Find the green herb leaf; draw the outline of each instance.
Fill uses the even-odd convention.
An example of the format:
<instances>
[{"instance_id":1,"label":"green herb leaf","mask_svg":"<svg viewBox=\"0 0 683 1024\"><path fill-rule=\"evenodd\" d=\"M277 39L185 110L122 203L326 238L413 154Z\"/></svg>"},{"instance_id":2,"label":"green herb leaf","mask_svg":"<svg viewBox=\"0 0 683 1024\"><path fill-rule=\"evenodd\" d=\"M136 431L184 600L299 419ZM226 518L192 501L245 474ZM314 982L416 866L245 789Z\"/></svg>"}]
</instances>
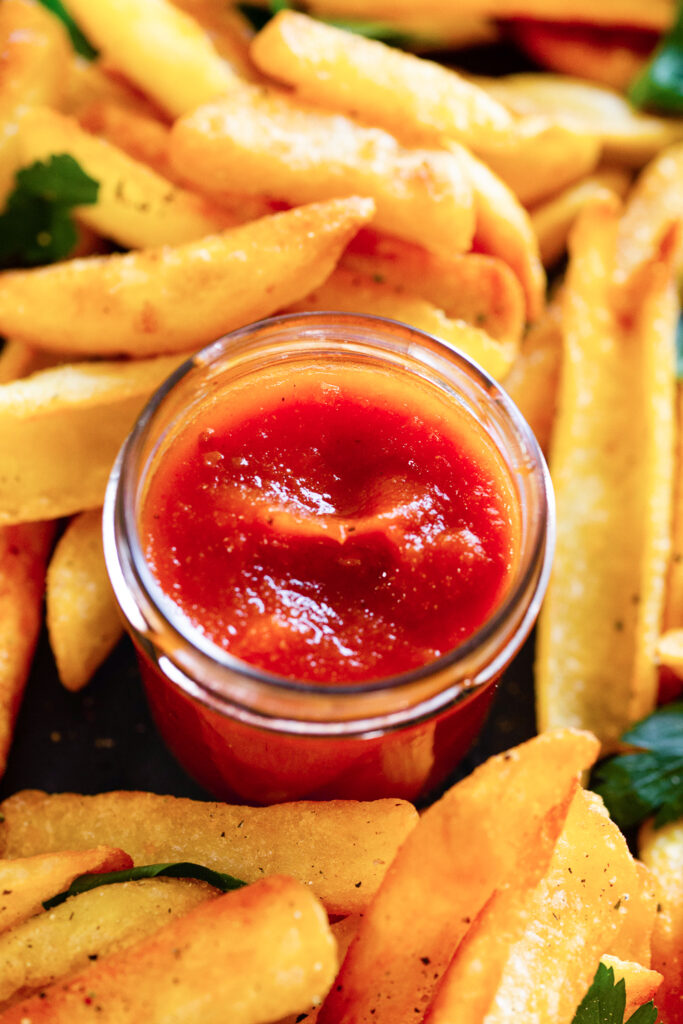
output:
<instances>
[{"instance_id":1,"label":"green herb leaf","mask_svg":"<svg viewBox=\"0 0 683 1024\"><path fill-rule=\"evenodd\" d=\"M91 60L97 56L97 52L88 41L81 31L76 23L64 7L61 0L39 0L43 5L53 13L65 24L75 51L82 56Z\"/></svg>"},{"instance_id":2,"label":"green herb leaf","mask_svg":"<svg viewBox=\"0 0 683 1024\"><path fill-rule=\"evenodd\" d=\"M628 96L636 106L664 113L675 114L683 114L683 3L679 0L678 13L673 25L656 50L650 62L630 86Z\"/></svg>"},{"instance_id":3,"label":"green herb leaf","mask_svg":"<svg viewBox=\"0 0 683 1024\"><path fill-rule=\"evenodd\" d=\"M626 988L624 979L615 984L614 979L614 970L600 963L592 984L577 1010L572 1024L623 1024L626 999ZM655 1024L657 1013L654 1003L650 1002L638 1008L625 1024Z\"/></svg>"},{"instance_id":4,"label":"green herb leaf","mask_svg":"<svg viewBox=\"0 0 683 1024\"><path fill-rule=\"evenodd\" d=\"M597 766L592 786L602 797L614 821L623 828L631 827L654 814L656 828L683 815L683 701L663 706L623 735L623 741L635 747L637 751L612 758Z\"/></svg>"},{"instance_id":5,"label":"green herb leaf","mask_svg":"<svg viewBox=\"0 0 683 1024\"><path fill-rule=\"evenodd\" d=\"M106 873L82 875L75 879L68 890L43 903L44 909L48 910L62 903L68 898L104 885L163 876L169 877L197 879L208 883L224 892L230 891L243 887L246 883L227 874L218 872L201 865L188 862L178 862L134 867L127 870Z\"/></svg>"},{"instance_id":6,"label":"green herb leaf","mask_svg":"<svg viewBox=\"0 0 683 1024\"><path fill-rule=\"evenodd\" d=\"M71 209L76 206L94 204L97 200L99 184L87 175L73 158L66 154L54 155L46 162L39 161L17 172L13 191L8 198L4 212L0 216L0 268L43 265L68 257L77 242L77 232L71 218Z\"/></svg>"}]
</instances>

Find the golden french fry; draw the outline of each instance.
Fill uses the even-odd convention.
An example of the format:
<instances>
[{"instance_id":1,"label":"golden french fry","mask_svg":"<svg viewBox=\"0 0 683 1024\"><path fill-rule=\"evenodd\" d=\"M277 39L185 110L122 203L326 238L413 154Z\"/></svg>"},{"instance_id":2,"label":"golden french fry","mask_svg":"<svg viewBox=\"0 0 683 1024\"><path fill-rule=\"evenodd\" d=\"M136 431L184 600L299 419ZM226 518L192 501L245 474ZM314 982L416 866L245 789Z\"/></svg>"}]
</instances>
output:
<instances>
[{"instance_id":1,"label":"golden french fry","mask_svg":"<svg viewBox=\"0 0 683 1024\"><path fill-rule=\"evenodd\" d=\"M194 19L165 0L99 0L95 5L88 0L68 0L65 5L89 39L104 56L172 116L177 116L228 92L239 79L233 70L218 54L208 35Z\"/></svg>"},{"instance_id":2,"label":"golden french fry","mask_svg":"<svg viewBox=\"0 0 683 1024\"><path fill-rule=\"evenodd\" d=\"M219 56L229 65L239 78L256 81L261 77L256 70L249 54L249 47L254 35L253 26L246 16L235 7L212 3L205 0L172 0L173 5L191 16L207 34Z\"/></svg>"},{"instance_id":3,"label":"golden french fry","mask_svg":"<svg viewBox=\"0 0 683 1024\"><path fill-rule=\"evenodd\" d=\"M348 914L366 908L397 850L418 819L413 806L396 798L365 803L349 801L304 802L254 808L165 797L147 793L113 792L91 797L72 794L49 795L34 790L16 794L1 805L4 818L0 840L5 857L25 856L32 853L92 845L93 837L105 844L115 835L137 864L190 860L249 882L269 874L284 873L300 879L323 901L331 914Z\"/></svg>"},{"instance_id":4,"label":"golden french fry","mask_svg":"<svg viewBox=\"0 0 683 1024\"><path fill-rule=\"evenodd\" d=\"M0 775L4 774L16 717L28 676L41 625L46 565L54 534L54 524L50 522L35 522L0 528Z\"/></svg>"},{"instance_id":5,"label":"golden french fry","mask_svg":"<svg viewBox=\"0 0 683 1024\"><path fill-rule=\"evenodd\" d=\"M677 634L683 627L683 428L683 387L679 384L677 388L677 422L679 426L678 433L676 455L673 518L672 548L668 574L664 614L662 623L664 631L673 633L668 639L660 638L658 654L663 663L678 661L678 653L683 636L679 639ZM674 668L678 675L680 670ZM680 669L683 673L683 663Z\"/></svg>"},{"instance_id":6,"label":"golden french fry","mask_svg":"<svg viewBox=\"0 0 683 1024\"><path fill-rule=\"evenodd\" d=\"M336 966L335 946L323 908L310 891L292 879L276 876L203 903L131 949L103 958L65 983L59 982L33 998L15 1005L4 1014L4 1024L26 1021L76 1024L96 1019L104 1024L164 1024L171 1020L201 1019L204 1024L223 1024L227 1013L234 1024L260 1024L285 1013L303 1010L313 1002L319 1002L331 984Z\"/></svg>"},{"instance_id":7,"label":"golden french fry","mask_svg":"<svg viewBox=\"0 0 683 1024\"><path fill-rule=\"evenodd\" d=\"M52 154L69 153L85 172L99 184L97 203L75 209L78 219L99 233L127 247L136 248L167 244L180 244L213 233L229 223L219 209L208 200L174 185L145 165L109 143L88 133L73 119L46 108L34 108L22 117L19 139L21 162L27 164L37 160L47 160Z\"/></svg>"},{"instance_id":8,"label":"golden french fry","mask_svg":"<svg viewBox=\"0 0 683 1024\"><path fill-rule=\"evenodd\" d=\"M0 384L8 383L27 376L42 369L59 364L64 359L57 353L49 353L32 347L16 339L8 339L4 344L0 353Z\"/></svg>"},{"instance_id":9,"label":"golden french fry","mask_svg":"<svg viewBox=\"0 0 683 1024\"><path fill-rule=\"evenodd\" d=\"M127 948L152 934L164 925L218 894L217 890L205 883L189 879L155 878L102 886L70 898L47 913L37 915L0 936L0 1012L60 978L80 971L102 956Z\"/></svg>"},{"instance_id":10,"label":"golden french fry","mask_svg":"<svg viewBox=\"0 0 683 1024\"><path fill-rule=\"evenodd\" d=\"M172 132L171 153L175 166L197 186L259 194L265 193L295 204L350 194L372 196L377 206L375 223L378 228L423 245L426 249L447 255L470 248L474 226L474 205L468 173L457 156L441 150L406 148L381 129L364 127L344 116L300 103L280 90L267 90L245 85L227 100L207 105L176 121Z\"/></svg>"},{"instance_id":11,"label":"golden french fry","mask_svg":"<svg viewBox=\"0 0 683 1024\"><path fill-rule=\"evenodd\" d=\"M628 1021L637 1008L654 999L662 982L662 975L658 972L645 967L639 963L631 961L625 961L613 956L603 955L601 960L605 967L610 968L614 971L615 984L623 979L626 987L626 1005L624 1013L624 1020Z\"/></svg>"},{"instance_id":12,"label":"golden french fry","mask_svg":"<svg viewBox=\"0 0 683 1024\"><path fill-rule=\"evenodd\" d=\"M611 944L608 952L623 961L634 961L648 969L651 963L651 944L657 909L656 883L652 873L640 860L635 862L640 885L631 892L625 917L618 934Z\"/></svg>"},{"instance_id":13,"label":"golden french fry","mask_svg":"<svg viewBox=\"0 0 683 1024\"><path fill-rule=\"evenodd\" d=\"M353 239L341 259L339 266L368 275L379 282L417 294L444 311L447 316L484 329L493 338L516 349L520 341L525 323L525 303L519 280L508 265L497 258L478 253L458 254L447 258L436 255L419 246L364 228Z\"/></svg>"},{"instance_id":14,"label":"golden french fry","mask_svg":"<svg viewBox=\"0 0 683 1024\"><path fill-rule=\"evenodd\" d=\"M425 1017L426 1024L443 1024L457 1020L459 1024L508 1024L511 1005L522 1020L569 1021L590 986L602 954L618 934L632 893L638 890L639 878L624 838L612 822L599 797L578 788L547 870L539 882L530 888L515 883L495 893L466 934L444 976L435 999Z\"/></svg>"},{"instance_id":15,"label":"golden french fry","mask_svg":"<svg viewBox=\"0 0 683 1024\"><path fill-rule=\"evenodd\" d=\"M62 109L63 113L79 117L84 110L94 104L105 103L112 103L151 118L158 118L161 114L155 105L119 75L115 76L101 59L89 60L74 54L71 59L66 87L66 95Z\"/></svg>"},{"instance_id":16,"label":"golden french fry","mask_svg":"<svg viewBox=\"0 0 683 1024\"><path fill-rule=\"evenodd\" d=\"M51 647L54 655L60 680L69 691L84 687L122 635L123 627L106 570L102 545L101 510L95 509L81 514L72 520L57 544L48 568L46 591L46 618Z\"/></svg>"},{"instance_id":17,"label":"golden french fry","mask_svg":"<svg viewBox=\"0 0 683 1024\"><path fill-rule=\"evenodd\" d=\"M425 299L399 288L348 269L337 269L322 285L299 302L289 307L290 311L325 310L332 309L380 316L401 321L438 338L450 346L460 350L480 365L494 377L500 379L508 372L514 357L514 347L502 345L481 328L447 317L443 311Z\"/></svg>"},{"instance_id":18,"label":"golden french fry","mask_svg":"<svg viewBox=\"0 0 683 1024\"><path fill-rule=\"evenodd\" d=\"M658 639L656 649L658 663L669 669L679 678L683 678L683 628L676 628L665 631Z\"/></svg>"},{"instance_id":19,"label":"golden french fry","mask_svg":"<svg viewBox=\"0 0 683 1024\"><path fill-rule=\"evenodd\" d=\"M544 20L566 22L570 14L572 22L586 22L590 24L621 25L663 30L671 25L675 12L675 0L653 0L649 4L639 0L601 0L599 5L590 0L573 0L569 9L565 0L459 0L457 11L462 16L474 15L497 18L536 18ZM390 18L415 11L415 0L308 0L306 7L312 14L338 17L349 16L360 18ZM420 11L423 16L453 16L453 0L421 0Z\"/></svg>"},{"instance_id":20,"label":"golden french fry","mask_svg":"<svg viewBox=\"0 0 683 1024\"><path fill-rule=\"evenodd\" d=\"M331 930L337 946L337 964L341 964L351 943L356 935L362 918L360 914L353 914L331 924ZM305 1020L306 1024L316 1024L322 1003L309 1008L307 1012L289 1016L280 1020L277 1024L301 1024Z\"/></svg>"},{"instance_id":21,"label":"golden french fry","mask_svg":"<svg viewBox=\"0 0 683 1024\"><path fill-rule=\"evenodd\" d=\"M199 348L235 328L268 315L307 294L329 275L353 234L374 215L372 200L351 197L298 208L180 246L72 260L36 270L10 271L0 275L0 330L38 347L101 355L128 354L141 356Z\"/></svg>"},{"instance_id":22,"label":"golden french fry","mask_svg":"<svg viewBox=\"0 0 683 1024\"><path fill-rule=\"evenodd\" d=\"M517 405L532 429L543 451L548 452L555 417L562 358L561 303L557 297L546 307L541 318L531 326L523 340L520 351L504 383L505 388Z\"/></svg>"},{"instance_id":23,"label":"golden french fry","mask_svg":"<svg viewBox=\"0 0 683 1024\"><path fill-rule=\"evenodd\" d=\"M574 229L563 306L564 364L551 456L558 513L557 543L554 568L539 625L536 673L539 727L570 725L593 729L608 750L616 743L629 724L647 714L655 705L657 678L655 656L669 548L674 426L674 344L677 314L671 251L652 266L635 325L624 328L610 300L618 219L617 199L607 199L586 205Z\"/></svg>"},{"instance_id":24,"label":"golden french fry","mask_svg":"<svg viewBox=\"0 0 683 1024\"><path fill-rule=\"evenodd\" d=\"M476 250L496 256L508 264L516 274L525 293L528 320L533 321L540 315L544 302L546 281L538 250L538 245L529 216L510 190L486 165L463 148L458 146L456 151L469 176L474 192L476 215L476 225L473 243Z\"/></svg>"},{"instance_id":25,"label":"golden french fry","mask_svg":"<svg viewBox=\"0 0 683 1024\"><path fill-rule=\"evenodd\" d=\"M495 890L521 875L538 878L543 872L562 827L578 774L597 757L598 741L586 733L562 731L536 738L486 762L425 811L393 861L352 942L336 982L318 1017L320 1024L345 1024L352 1021L392 1022L413 1019L414 1008L427 1006L439 980L469 925Z\"/></svg>"},{"instance_id":26,"label":"golden french fry","mask_svg":"<svg viewBox=\"0 0 683 1024\"><path fill-rule=\"evenodd\" d=\"M0 861L0 888L4 894L0 908L0 933L40 912L44 901L68 889L76 877L86 874L123 870L132 867L132 859L123 850L101 846L89 850L65 851L9 860Z\"/></svg>"},{"instance_id":27,"label":"golden french fry","mask_svg":"<svg viewBox=\"0 0 683 1024\"><path fill-rule=\"evenodd\" d=\"M663 975L663 981L657 995L657 1003L662 1021L674 1022L681 1019L683 1012L683 819L666 824L655 831L650 822L641 829L638 842L639 855L655 877L658 903L652 940L652 968Z\"/></svg>"},{"instance_id":28,"label":"golden french fry","mask_svg":"<svg viewBox=\"0 0 683 1024\"><path fill-rule=\"evenodd\" d=\"M250 50L254 61L266 74L294 88L303 99L361 117L365 122L383 127L400 138L437 143L444 135L471 145L480 140L506 138L513 120L504 107L458 74L440 65L378 42L331 26L291 10L283 10L271 19L256 37Z\"/></svg>"},{"instance_id":29,"label":"golden french fry","mask_svg":"<svg viewBox=\"0 0 683 1024\"><path fill-rule=\"evenodd\" d=\"M182 360L176 356L132 362L105 362L66 365L41 371L24 380L0 385L0 525L64 516L102 505L106 483L117 452L148 398ZM42 577L38 605L42 598Z\"/></svg>"},{"instance_id":30,"label":"golden french fry","mask_svg":"<svg viewBox=\"0 0 683 1024\"><path fill-rule=\"evenodd\" d=\"M545 266L550 267L557 263L565 253L571 226L585 204L610 192L624 199L630 184L630 176L627 171L617 168L607 168L598 171L575 184L571 185L531 211L532 224L538 240L541 257Z\"/></svg>"}]
</instances>

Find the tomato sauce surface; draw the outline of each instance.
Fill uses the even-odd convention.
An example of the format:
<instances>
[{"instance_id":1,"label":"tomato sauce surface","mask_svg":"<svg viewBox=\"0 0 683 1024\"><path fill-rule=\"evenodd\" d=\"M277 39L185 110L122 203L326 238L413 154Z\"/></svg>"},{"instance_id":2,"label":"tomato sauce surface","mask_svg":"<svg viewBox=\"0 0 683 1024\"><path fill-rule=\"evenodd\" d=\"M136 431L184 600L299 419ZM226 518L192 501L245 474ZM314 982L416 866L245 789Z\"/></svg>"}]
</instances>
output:
<instances>
[{"instance_id":1,"label":"tomato sauce surface","mask_svg":"<svg viewBox=\"0 0 683 1024\"><path fill-rule=\"evenodd\" d=\"M328 369L273 378L252 397L233 401L228 394L201 409L159 457L143 500L140 524L144 552L155 580L197 630L244 662L287 678L322 684L351 684L384 678L426 665L456 647L482 625L502 599L516 562L518 515L510 476L493 443L471 417L406 380L386 380L369 369Z\"/></svg>"}]
</instances>

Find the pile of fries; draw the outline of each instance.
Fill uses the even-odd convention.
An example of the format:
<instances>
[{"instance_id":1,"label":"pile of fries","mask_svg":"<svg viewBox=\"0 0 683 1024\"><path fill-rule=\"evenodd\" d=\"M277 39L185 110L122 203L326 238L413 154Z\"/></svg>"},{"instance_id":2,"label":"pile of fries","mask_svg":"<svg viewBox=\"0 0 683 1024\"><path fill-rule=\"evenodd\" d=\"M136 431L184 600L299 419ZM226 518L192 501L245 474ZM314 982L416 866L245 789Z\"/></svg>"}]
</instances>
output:
<instances>
[{"instance_id":1,"label":"pile of fries","mask_svg":"<svg viewBox=\"0 0 683 1024\"><path fill-rule=\"evenodd\" d=\"M538 633L536 679L540 738L481 767L420 818L400 800L372 805L296 805L252 811L123 793L90 798L18 794L3 805L4 903L0 910L0 1021L201 1021L271 1022L290 1014L325 1023L425 1020L432 1024L572 1020L602 957L626 982L628 1015L656 992L664 1024L683 1020L683 825L643 829L638 864L597 800L577 787L577 778L634 723L683 681L683 391L675 378L683 208L683 119L637 111L623 93L676 13L674 0L575 0L570 9L554 0L409 0L309 0L304 13L282 9L258 32L225 0L65 0L65 7L98 56L78 56L63 22L37 0L0 0L0 249L27 168L48 180L64 157L94 186L94 199L72 201L78 245L58 261L18 259L0 274L0 649L0 772L4 768L45 609L59 679L71 691L85 686L122 633L102 559L100 509L113 458L149 396L188 355L234 328L275 313L332 308L400 319L464 351L510 390L548 455L557 498L558 554ZM331 19L367 19L427 47L459 47L511 37L549 71L478 78L335 25ZM220 897L204 882L164 878L97 888L47 912L40 905L83 874L180 859L227 871L254 885ZM34 239L48 251L57 228Z\"/></svg>"}]
</instances>

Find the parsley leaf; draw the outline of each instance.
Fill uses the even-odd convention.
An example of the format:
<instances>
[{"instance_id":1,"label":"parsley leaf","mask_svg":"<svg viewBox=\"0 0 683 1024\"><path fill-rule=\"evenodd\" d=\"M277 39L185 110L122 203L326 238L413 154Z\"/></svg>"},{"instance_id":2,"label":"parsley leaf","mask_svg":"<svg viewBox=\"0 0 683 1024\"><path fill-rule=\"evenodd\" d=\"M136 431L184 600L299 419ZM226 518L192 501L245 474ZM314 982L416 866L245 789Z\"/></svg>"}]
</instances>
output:
<instances>
[{"instance_id":1,"label":"parsley leaf","mask_svg":"<svg viewBox=\"0 0 683 1024\"><path fill-rule=\"evenodd\" d=\"M35 266L53 262L67 257L77 242L77 232L71 218L71 209L76 206L92 204L97 201L99 184L85 173L74 159L67 154L53 155L47 162L38 161L16 173L14 189L8 198L4 212L0 216L0 269L21 266Z\"/></svg>"},{"instance_id":2,"label":"parsley leaf","mask_svg":"<svg viewBox=\"0 0 683 1024\"><path fill-rule=\"evenodd\" d=\"M614 970L600 963L594 979L586 995L576 1011L573 1024L623 1024L626 999L626 990L624 978L614 985ZM625 1024L655 1024L657 1017L657 1011L653 1003L650 1002L638 1008Z\"/></svg>"},{"instance_id":3,"label":"parsley leaf","mask_svg":"<svg viewBox=\"0 0 683 1024\"><path fill-rule=\"evenodd\" d=\"M632 102L637 106L670 114L683 114L683 2L679 1L677 15L673 25L656 50L652 59L631 85L628 94Z\"/></svg>"},{"instance_id":4,"label":"parsley leaf","mask_svg":"<svg viewBox=\"0 0 683 1024\"><path fill-rule=\"evenodd\" d=\"M76 52L87 59L93 59L97 56L97 52L91 45L83 34L74 20L67 11L60 0L40 0L40 3L58 17L65 25L69 34L72 44Z\"/></svg>"},{"instance_id":5,"label":"parsley leaf","mask_svg":"<svg viewBox=\"0 0 683 1024\"><path fill-rule=\"evenodd\" d=\"M69 889L44 902L43 907L48 910L62 903L70 897L104 885L162 876L171 877L196 879L207 882L222 891L226 892L243 887L246 883L231 876L191 862L177 862L140 866L125 870L98 874L88 874L80 876L74 880Z\"/></svg>"},{"instance_id":6,"label":"parsley leaf","mask_svg":"<svg viewBox=\"0 0 683 1024\"><path fill-rule=\"evenodd\" d=\"M626 732L622 738L628 744L638 748L636 752L617 756L602 763L596 768L594 789L601 795L613 819L623 828L635 825L654 813L656 828L683 815L683 701L664 706Z\"/></svg>"}]
</instances>

